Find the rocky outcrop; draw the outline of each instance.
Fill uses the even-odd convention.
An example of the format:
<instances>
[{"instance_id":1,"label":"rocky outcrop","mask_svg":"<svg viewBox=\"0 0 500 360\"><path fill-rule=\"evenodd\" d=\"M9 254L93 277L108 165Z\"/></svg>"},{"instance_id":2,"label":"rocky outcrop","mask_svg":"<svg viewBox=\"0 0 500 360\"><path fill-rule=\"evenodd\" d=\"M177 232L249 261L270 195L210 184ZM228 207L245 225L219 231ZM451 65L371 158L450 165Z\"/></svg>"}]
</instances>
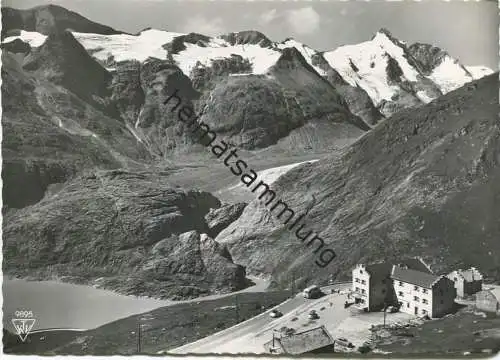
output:
<instances>
[{"instance_id":1,"label":"rocky outcrop","mask_svg":"<svg viewBox=\"0 0 500 360\"><path fill-rule=\"evenodd\" d=\"M232 223L239 218L247 204L245 203L238 203L234 204L224 204L220 207L215 209L210 209L205 218L209 230L208 234L214 237L218 235L221 231L227 227Z\"/></svg>"},{"instance_id":2,"label":"rocky outcrop","mask_svg":"<svg viewBox=\"0 0 500 360\"><path fill-rule=\"evenodd\" d=\"M192 297L222 291L230 291L240 289L246 285L244 268L234 264L226 249L204 234L209 230L204 218L211 208L219 208L220 201L208 193L169 187L158 174L140 173L119 170L91 172L77 178L35 205L21 210L7 213L4 225L4 272L19 275L29 275L44 279L54 276L68 276L67 280L88 282L103 277L98 284L125 293L171 298Z\"/></svg>"},{"instance_id":3,"label":"rocky outcrop","mask_svg":"<svg viewBox=\"0 0 500 360\"><path fill-rule=\"evenodd\" d=\"M214 88L218 81L222 80L231 74L250 74L252 71L252 66L249 60L239 55L232 54L231 57L223 59L214 59L209 66L205 66L198 62L191 72L190 77L195 89L201 92L209 92Z\"/></svg>"},{"instance_id":4,"label":"rocky outcrop","mask_svg":"<svg viewBox=\"0 0 500 360\"><path fill-rule=\"evenodd\" d=\"M172 41L162 46L166 50L170 56L177 54L182 51L186 49L184 43L188 43L197 45L201 47L206 47L206 43L211 39L209 37L196 33L191 33L175 37Z\"/></svg>"},{"instance_id":5,"label":"rocky outcrop","mask_svg":"<svg viewBox=\"0 0 500 360\"><path fill-rule=\"evenodd\" d=\"M166 61L151 59L141 66L141 86L145 95L144 104L138 116L135 128L152 153L161 158L169 154L174 150L188 146L194 143L192 134L183 122L179 120L177 111L179 106L178 101L182 101L182 106L189 106L194 107L193 101L201 96L192 86L190 79L176 66ZM166 100L172 96L177 96L169 101Z\"/></svg>"},{"instance_id":6,"label":"rocky outcrop","mask_svg":"<svg viewBox=\"0 0 500 360\"><path fill-rule=\"evenodd\" d=\"M28 31L33 31L48 35L54 32L60 32L69 29L78 32L92 33L109 35L114 34L120 34L121 32L117 31L110 27L99 24L91 21L74 12L57 5L44 5L24 10L2 7L2 40L10 30L21 29Z\"/></svg>"},{"instance_id":7,"label":"rocky outcrop","mask_svg":"<svg viewBox=\"0 0 500 360\"><path fill-rule=\"evenodd\" d=\"M452 268L475 265L480 267L481 272L497 277L500 258L498 218L500 200L500 128L498 122L498 73L468 85L414 111L406 110L383 122L344 151L342 155L292 169L273 183L273 189L297 216L305 214L301 222L305 224L299 233L307 240L302 242L294 234L282 225L288 214L280 219L258 200L251 202L237 221L231 224L216 237L216 241L227 245L235 261L245 265L250 273L273 274L276 280L285 286L292 273L303 283L334 277L348 279L349 269L359 261L391 260L403 256L421 256L439 273L445 273ZM310 230L319 235L327 247L335 251L337 257L320 259L320 252L314 253L320 241L308 245L307 235Z\"/></svg>"},{"instance_id":8,"label":"rocky outcrop","mask_svg":"<svg viewBox=\"0 0 500 360\"><path fill-rule=\"evenodd\" d=\"M219 36L228 42L232 45L241 44L251 44L258 45L262 47L269 47L273 46L273 42L266 37L265 35L257 31L250 30L246 31L234 32L227 34Z\"/></svg>"},{"instance_id":9,"label":"rocky outcrop","mask_svg":"<svg viewBox=\"0 0 500 360\"><path fill-rule=\"evenodd\" d=\"M7 43L2 43L0 47L3 51L8 51L14 53L28 54L31 50L31 46L27 43L19 39L16 39L12 41Z\"/></svg>"},{"instance_id":10,"label":"rocky outcrop","mask_svg":"<svg viewBox=\"0 0 500 360\"><path fill-rule=\"evenodd\" d=\"M87 101L94 102L98 101L96 97L104 98L109 96L108 86L111 80L111 74L105 69L90 56L85 49L74 37L69 31L62 31L60 32L54 32L49 35L43 45L31 52L24 62L23 68L28 71L33 72L38 76L58 85L60 85Z\"/></svg>"},{"instance_id":11,"label":"rocky outcrop","mask_svg":"<svg viewBox=\"0 0 500 360\"><path fill-rule=\"evenodd\" d=\"M212 130L231 144L248 149L263 148L277 143L288 136L293 130L304 128L304 132L309 133L312 129L306 128L305 124L324 119L331 129L336 129L338 123L351 129L359 135L370 127L360 119L350 113L343 99L328 82L316 73L295 48L286 48L274 66L270 68L268 75L229 76L220 80L203 103L202 121L210 126ZM298 149L309 146L310 135L303 134L295 139L294 147ZM334 144L337 136L333 135L328 141L315 144L319 148L327 148Z\"/></svg>"},{"instance_id":12,"label":"rocky outcrop","mask_svg":"<svg viewBox=\"0 0 500 360\"><path fill-rule=\"evenodd\" d=\"M131 126L134 127L142 106L144 105L145 95L141 82L141 63L137 61L127 61L115 64L115 69L112 74L112 80L110 85L111 95L111 102L116 108L121 117Z\"/></svg>"},{"instance_id":13,"label":"rocky outcrop","mask_svg":"<svg viewBox=\"0 0 500 360\"><path fill-rule=\"evenodd\" d=\"M417 42L407 47L407 51L413 60L413 64L417 66L420 71L425 75L430 75L435 68L441 63L446 56L449 56L447 52L438 47L429 44L419 43Z\"/></svg>"}]
</instances>

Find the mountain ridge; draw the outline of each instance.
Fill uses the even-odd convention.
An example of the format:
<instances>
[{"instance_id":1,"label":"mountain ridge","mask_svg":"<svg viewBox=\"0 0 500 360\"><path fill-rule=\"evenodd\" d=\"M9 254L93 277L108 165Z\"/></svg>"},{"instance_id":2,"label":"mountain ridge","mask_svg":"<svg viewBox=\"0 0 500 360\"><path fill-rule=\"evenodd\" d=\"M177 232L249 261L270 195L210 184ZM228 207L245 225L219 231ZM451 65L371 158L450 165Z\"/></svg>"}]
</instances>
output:
<instances>
[{"instance_id":1,"label":"mountain ridge","mask_svg":"<svg viewBox=\"0 0 500 360\"><path fill-rule=\"evenodd\" d=\"M210 68L212 60L228 59L234 54L250 60L253 74L264 74L277 60L282 49L288 46L294 46L302 53L308 63L321 75L327 78L335 78L331 71L337 72L345 84L340 85L333 81L333 85L353 99L360 98L366 105L360 110L354 104L352 112L361 117L367 124L375 124L381 119L407 107L419 106L466 83L492 72L484 67L471 73L446 52L431 45L427 46L431 52L436 48L444 54L442 58L434 60L433 69L429 68L429 64L423 64L421 46L416 43L409 46L394 37L389 30L382 28L369 41L359 44L342 46L334 50L320 52L289 38L281 42L274 42L258 31L249 30L230 33L212 37L196 34L202 42L190 40L195 34L183 34L151 29L142 31L136 36L122 33L110 36L123 36L116 39L117 48L113 50L113 41L106 40L106 35L89 37L84 33L75 33L76 37L92 55L106 66L106 62L110 56L118 61L131 60L145 61L147 57L169 58L178 65L186 75L191 77L191 72L197 61ZM390 58L400 67L405 68L405 61L409 61L410 66L416 74L406 76L404 81L396 81L390 84L380 70L376 75L368 66L358 63L355 68L366 68L361 77L351 74L349 69L356 62L371 62L365 59L375 56L379 58L380 68L386 67ZM396 49L403 52L403 57L394 61L394 55L377 54L377 44L370 45L373 50L360 50L383 36ZM348 54L339 54L352 47L357 52L363 51L366 55L364 60L354 59ZM325 63L319 68L311 57L323 57ZM120 51L127 42L130 43L130 50ZM376 109L367 101L365 91ZM440 62L443 58L446 63L440 67ZM15 37L10 37L11 42Z\"/></svg>"}]
</instances>

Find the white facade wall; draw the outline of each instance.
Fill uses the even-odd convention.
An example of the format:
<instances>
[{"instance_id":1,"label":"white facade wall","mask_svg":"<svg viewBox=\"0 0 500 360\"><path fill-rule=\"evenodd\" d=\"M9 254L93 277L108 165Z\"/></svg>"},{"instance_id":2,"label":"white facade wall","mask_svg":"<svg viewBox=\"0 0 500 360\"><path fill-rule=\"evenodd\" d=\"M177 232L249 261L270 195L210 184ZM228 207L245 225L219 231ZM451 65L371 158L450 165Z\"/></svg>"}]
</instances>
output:
<instances>
[{"instance_id":1,"label":"white facade wall","mask_svg":"<svg viewBox=\"0 0 500 360\"><path fill-rule=\"evenodd\" d=\"M361 307L370 307L370 275L366 270L365 266L361 264L356 266L356 267L352 272L352 291L357 293L362 294L362 298L363 302L357 305Z\"/></svg>"},{"instance_id":2,"label":"white facade wall","mask_svg":"<svg viewBox=\"0 0 500 360\"><path fill-rule=\"evenodd\" d=\"M400 311L413 315L419 316L423 316L427 315L432 317L433 302L432 290L405 282L394 280L393 285L398 301L402 303Z\"/></svg>"}]
</instances>

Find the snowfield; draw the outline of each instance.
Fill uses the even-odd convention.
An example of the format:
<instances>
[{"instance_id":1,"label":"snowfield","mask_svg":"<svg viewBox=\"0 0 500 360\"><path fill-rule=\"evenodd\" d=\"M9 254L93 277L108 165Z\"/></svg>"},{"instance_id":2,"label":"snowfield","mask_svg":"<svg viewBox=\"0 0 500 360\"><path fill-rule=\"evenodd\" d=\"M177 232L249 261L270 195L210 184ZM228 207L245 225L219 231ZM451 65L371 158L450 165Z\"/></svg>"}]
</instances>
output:
<instances>
[{"instance_id":1,"label":"snowfield","mask_svg":"<svg viewBox=\"0 0 500 360\"><path fill-rule=\"evenodd\" d=\"M249 44L243 44L231 45L222 39L218 38L213 38L205 48L194 44L185 43L186 49L173 56L174 59L183 73L189 76L191 71L198 61L207 67L211 66L211 61L217 59L230 58L232 54L239 55L249 60L252 65L252 74L265 74L271 66L275 64L280 57L281 53L273 49L260 47L259 45Z\"/></svg>"},{"instance_id":2,"label":"snowfield","mask_svg":"<svg viewBox=\"0 0 500 360\"><path fill-rule=\"evenodd\" d=\"M446 56L441 63L441 64L436 67L428 78L437 84L443 93L447 93L458 88L462 86L466 83L475 79L471 76L470 76L466 69L459 64L457 60L454 59L449 56Z\"/></svg>"},{"instance_id":3,"label":"snowfield","mask_svg":"<svg viewBox=\"0 0 500 360\"><path fill-rule=\"evenodd\" d=\"M312 160L295 163L289 165L281 166L263 170L257 173L259 181L262 181L269 185L275 182L278 178L292 169L302 164L307 163L313 163L320 160L319 159ZM228 190L241 189L243 190L247 188L241 182L236 185L229 188Z\"/></svg>"},{"instance_id":4,"label":"snowfield","mask_svg":"<svg viewBox=\"0 0 500 360\"><path fill-rule=\"evenodd\" d=\"M174 38L184 34L151 29L143 31L137 36L124 34L114 35L104 35L72 32L76 39L96 58L103 61L107 60L111 55L116 62L127 60L136 60L141 62L145 61L148 57L154 57L162 59L166 59L167 51L161 47L167 43L171 42Z\"/></svg>"}]
</instances>

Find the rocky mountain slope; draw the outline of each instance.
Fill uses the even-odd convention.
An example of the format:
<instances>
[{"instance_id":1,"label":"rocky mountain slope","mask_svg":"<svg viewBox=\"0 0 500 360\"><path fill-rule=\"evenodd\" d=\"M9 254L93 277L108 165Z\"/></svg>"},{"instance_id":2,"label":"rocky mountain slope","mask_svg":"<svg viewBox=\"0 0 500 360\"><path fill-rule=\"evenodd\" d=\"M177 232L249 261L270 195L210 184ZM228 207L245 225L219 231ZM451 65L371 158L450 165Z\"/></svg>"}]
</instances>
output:
<instances>
[{"instance_id":1,"label":"rocky mountain slope","mask_svg":"<svg viewBox=\"0 0 500 360\"><path fill-rule=\"evenodd\" d=\"M418 112L405 110L385 121L344 151L342 156L329 158L293 169L273 184L273 190L298 214L306 214L301 235L305 236L310 229L316 231L337 256L324 270L316 265L318 255L313 253L317 243L308 247L297 238L294 232L284 228L281 221L257 199L246 207L241 217L218 235L216 241L227 245L235 261L245 265L250 273L271 274L284 286L293 273L295 278L303 282L344 275L358 261L389 259L404 255L422 256L438 272L446 271L453 267L474 265L489 276L499 277L500 231L500 124L498 120L498 73L460 88L422 107Z\"/></svg>"},{"instance_id":2,"label":"rocky mountain slope","mask_svg":"<svg viewBox=\"0 0 500 360\"><path fill-rule=\"evenodd\" d=\"M386 256L395 249L431 256L445 250L442 266L457 262L483 263L485 271L494 271L494 241L487 237L499 234L488 214L494 214L497 185L489 180L498 160L498 130L493 95L486 93L494 87L492 78L476 83L465 83L490 71L484 68L470 69L459 64L444 51L425 44L407 45L381 30L371 41L322 53L290 38L278 44L255 30L210 37L197 33L183 34L147 29L133 35L113 30L55 5L26 10L3 9L2 59L4 246L4 272L39 277L68 276L71 281L91 282L102 276L102 285L125 293L148 294L165 297L188 297L246 287L244 264L253 273L273 274L279 282L293 270L305 274L302 280L318 271L310 254L258 204L221 204L213 195L182 187L198 188L203 181L216 183L224 175L216 174L213 179L199 179L216 172L204 163L208 155L196 136L178 117L176 100L167 101L173 94L191 107L218 136L259 162L259 171L272 161L266 158L292 150L301 155L330 154L357 141L344 155L295 169L274 184L288 201L304 211L338 254L327 273L333 276L362 258ZM483 235L460 221L482 214L484 242L476 252L461 253L467 238ZM423 221L431 227L445 225L461 233L415 230ZM418 113L404 108L420 106L462 84L466 86L421 108ZM483 196L486 205L481 213L476 208ZM456 203L470 203L471 212ZM473 169L462 175L463 168Z\"/></svg>"},{"instance_id":3,"label":"rocky mountain slope","mask_svg":"<svg viewBox=\"0 0 500 360\"><path fill-rule=\"evenodd\" d=\"M27 56L6 52L2 53L2 100L3 112L2 121L4 136L2 145L4 193L4 206L18 208L35 203L41 199L50 184L63 182L82 169L96 167L103 168L142 167L151 160L151 155L126 127L121 120L114 117L102 96L105 89L104 80L110 75L90 58L86 52L81 53L82 57L75 56L74 45L80 46L70 33L55 36L39 50ZM76 72L70 71L76 65L83 65ZM42 55L47 49L47 57ZM68 62L69 58L76 62ZM53 52L52 47L58 50Z\"/></svg>"},{"instance_id":4,"label":"rocky mountain slope","mask_svg":"<svg viewBox=\"0 0 500 360\"><path fill-rule=\"evenodd\" d=\"M53 192L35 205L9 212L4 219L4 273L46 279L52 276L67 277L66 281L92 283L128 294L143 295L167 298L183 298L241 289L247 285L243 266L234 264L228 251L205 234L211 230L204 218L210 210L219 208L220 202L212 194L170 187L161 174L143 173L115 170L90 172L75 179Z\"/></svg>"}]
</instances>

